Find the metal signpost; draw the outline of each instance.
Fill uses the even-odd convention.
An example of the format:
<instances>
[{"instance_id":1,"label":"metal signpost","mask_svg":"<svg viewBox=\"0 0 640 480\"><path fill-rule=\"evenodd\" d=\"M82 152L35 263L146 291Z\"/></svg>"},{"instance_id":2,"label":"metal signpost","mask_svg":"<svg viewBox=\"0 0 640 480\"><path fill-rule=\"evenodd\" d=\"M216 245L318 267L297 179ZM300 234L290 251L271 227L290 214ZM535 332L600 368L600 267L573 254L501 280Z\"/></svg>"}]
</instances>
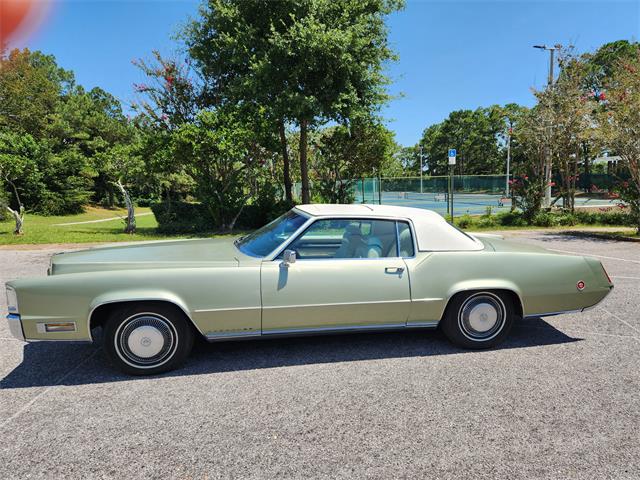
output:
<instances>
[{"instance_id":1,"label":"metal signpost","mask_svg":"<svg viewBox=\"0 0 640 480\"><path fill-rule=\"evenodd\" d=\"M420 149L420 192L422 195L423 191L423 169L424 171L423 164L423 147L421 144Z\"/></svg>"},{"instance_id":2,"label":"metal signpost","mask_svg":"<svg viewBox=\"0 0 640 480\"><path fill-rule=\"evenodd\" d=\"M453 219L454 215L453 210L453 175L454 167L456 163L456 149L449 149L448 155L449 171L449 186L448 190L449 196L448 209L448 213L451 218L451 222L453 225Z\"/></svg>"}]
</instances>

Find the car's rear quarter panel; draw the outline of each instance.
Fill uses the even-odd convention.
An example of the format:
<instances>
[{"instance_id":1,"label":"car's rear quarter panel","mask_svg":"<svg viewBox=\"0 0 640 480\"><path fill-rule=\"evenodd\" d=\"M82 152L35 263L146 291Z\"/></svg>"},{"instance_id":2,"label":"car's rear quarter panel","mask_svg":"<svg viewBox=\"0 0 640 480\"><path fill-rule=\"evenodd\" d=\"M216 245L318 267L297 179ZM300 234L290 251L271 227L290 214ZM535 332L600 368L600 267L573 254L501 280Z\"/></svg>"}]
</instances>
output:
<instances>
[{"instance_id":1,"label":"car's rear quarter panel","mask_svg":"<svg viewBox=\"0 0 640 480\"><path fill-rule=\"evenodd\" d=\"M479 252L443 252L423 253L407 261L411 278L411 290L412 300L426 300L414 302L409 323L440 319L450 298L458 292L483 289L509 290L517 294L521 302L524 316L528 316L583 309L596 304L611 290L603 273L591 268L583 257L534 252L496 251L487 249ZM581 279L587 285L583 291L579 291L576 285Z\"/></svg>"}]
</instances>

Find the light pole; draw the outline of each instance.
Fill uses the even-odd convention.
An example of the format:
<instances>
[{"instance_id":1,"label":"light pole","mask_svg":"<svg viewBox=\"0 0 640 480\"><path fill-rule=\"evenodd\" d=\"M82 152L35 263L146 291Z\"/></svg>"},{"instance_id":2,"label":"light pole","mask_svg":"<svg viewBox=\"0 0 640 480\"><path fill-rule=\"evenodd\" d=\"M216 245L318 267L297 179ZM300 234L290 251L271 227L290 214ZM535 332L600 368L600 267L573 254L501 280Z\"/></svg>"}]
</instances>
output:
<instances>
[{"instance_id":1,"label":"light pole","mask_svg":"<svg viewBox=\"0 0 640 480\"><path fill-rule=\"evenodd\" d=\"M423 191L423 147L421 144L420 149L420 192L422 195Z\"/></svg>"},{"instance_id":2,"label":"light pole","mask_svg":"<svg viewBox=\"0 0 640 480\"><path fill-rule=\"evenodd\" d=\"M551 182L552 168L551 153L548 146L545 146L546 153L545 156L545 195L543 205L546 208L550 207L551 203ZM549 51L548 87L551 88L554 78L553 72L554 64L554 52L562 47L559 43L554 46L548 46L544 45L534 45L533 48Z\"/></svg>"},{"instance_id":3,"label":"light pole","mask_svg":"<svg viewBox=\"0 0 640 480\"><path fill-rule=\"evenodd\" d=\"M511 146L511 139L512 129L513 128L509 127L508 132L507 151L506 174L506 198L510 198L510 184L509 182L510 172Z\"/></svg>"}]
</instances>

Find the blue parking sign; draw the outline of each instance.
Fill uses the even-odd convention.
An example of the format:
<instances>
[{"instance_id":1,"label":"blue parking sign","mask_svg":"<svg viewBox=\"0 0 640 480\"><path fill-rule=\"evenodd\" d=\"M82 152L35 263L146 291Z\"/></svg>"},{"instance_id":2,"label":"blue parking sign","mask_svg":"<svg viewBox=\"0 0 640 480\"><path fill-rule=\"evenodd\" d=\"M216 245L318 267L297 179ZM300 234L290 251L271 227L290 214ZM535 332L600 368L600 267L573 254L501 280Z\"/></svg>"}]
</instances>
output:
<instances>
[{"instance_id":1,"label":"blue parking sign","mask_svg":"<svg viewBox=\"0 0 640 480\"><path fill-rule=\"evenodd\" d=\"M449 151L448 156L451 157L456 157L456 149L449 149Z\"/></svg>"}]
</instances>

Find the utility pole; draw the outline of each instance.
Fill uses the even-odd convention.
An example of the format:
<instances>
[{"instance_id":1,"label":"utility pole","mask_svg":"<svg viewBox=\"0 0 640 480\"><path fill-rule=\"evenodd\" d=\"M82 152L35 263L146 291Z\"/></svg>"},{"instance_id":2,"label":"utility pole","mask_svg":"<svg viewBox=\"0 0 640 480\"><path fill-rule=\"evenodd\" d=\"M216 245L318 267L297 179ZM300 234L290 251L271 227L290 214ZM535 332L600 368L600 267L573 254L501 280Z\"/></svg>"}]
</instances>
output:
<instances>
[{"instance_id":1,"label":"utility pole","mask_svg":"<svg viewBox=\"0 0 640 480\"><path fill-rule=\"evenodd\" d=\"M511 139L512 129L513 128L509 127L508 132L507 151L506 174L506 182L505 195L508 199L510 196L510 170L511 148Z\"/></svg>"},{"instance_id":2,"label":"utility pole","mask_svg":"<svg viewBox=\"0 0 640 480\"><path fill-rule=\"evenodd\" d=\"M545 161L545 195L543 205L545 208L549 208L551 204L551 189L552 165L552 160L551 153L548 146L545 146ZM554 52L562 47L559 43L551 47L544 45L534 45L533 48L549 51L548 87L548 88L552 88L554 77L553 71L554 67Z\"/></svg>"},{"instance_id":3,"label":"utility pole","mask_svg":"<svg viewBox=\"0 0 640 480\"><path fill-rule=\"evenodd\" d=\"M424 146L420 145L420 192L422 195L423 191L423 147Z\"/></svg>"}]
</instances>

